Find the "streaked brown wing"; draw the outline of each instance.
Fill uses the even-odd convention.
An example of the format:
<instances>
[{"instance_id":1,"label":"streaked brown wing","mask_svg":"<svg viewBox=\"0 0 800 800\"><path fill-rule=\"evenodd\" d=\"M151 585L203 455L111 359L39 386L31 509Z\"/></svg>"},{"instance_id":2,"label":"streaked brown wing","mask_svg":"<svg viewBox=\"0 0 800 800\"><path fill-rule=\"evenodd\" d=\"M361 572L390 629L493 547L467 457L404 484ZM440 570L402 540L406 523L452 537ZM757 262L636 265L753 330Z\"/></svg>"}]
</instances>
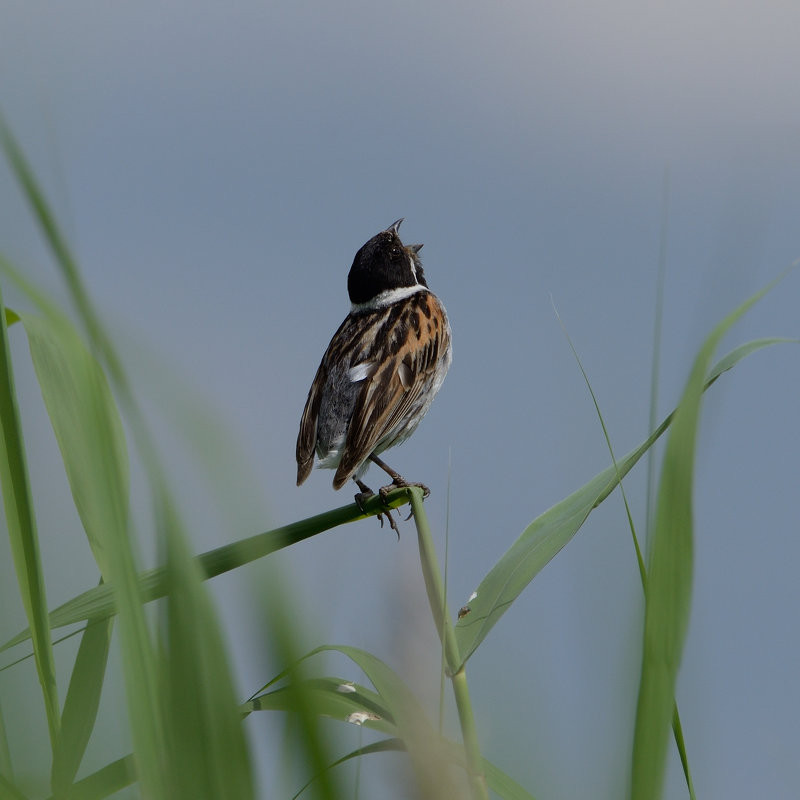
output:
<instances>
[{"instance_id":1,"label":"streaked brown wing","mask_svg":"<svg viewBox=\"0 0 800 800\"><path fill-rule=\"evenodd\" d=\"M363 461L367 459L384 437L398 427L432 381L434 371L447 345L448 332L443 309L434 295L426 292L409 298L404 313L397 316L391 330L381 330L381 340L384 344L374 357L379 365L370 378L366 379L357 399L348 430L344 451L333 481L334 488L341 488Z\"/></svg>"},{"instance_id":2,"label":"streaked brown wing","mask_svg":"<svg viewBox=\"0 0 800 800\"><path fill-rule=\"evenodd\" d=\"M326 360L323 358L310 388L302 416L296 446L297 474L297 485L300 486L307 478L312 470L316 445L317 431L317 424L322 398L322 393L327 376Z\"/></svg>"}]
</instances>

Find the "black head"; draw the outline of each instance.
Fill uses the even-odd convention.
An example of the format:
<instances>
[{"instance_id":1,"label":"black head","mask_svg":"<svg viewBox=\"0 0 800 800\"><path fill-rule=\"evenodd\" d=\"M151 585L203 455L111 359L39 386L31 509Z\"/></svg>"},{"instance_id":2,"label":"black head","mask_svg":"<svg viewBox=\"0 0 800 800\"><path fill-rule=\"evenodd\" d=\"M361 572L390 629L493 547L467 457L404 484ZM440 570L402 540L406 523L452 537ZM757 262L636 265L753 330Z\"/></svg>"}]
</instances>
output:
<instances>
[{"instance_id":1,"label":"black head","mask_svg":"<svg viewBox=\"0 0 800 800\"><path fill-rule=\"evenodd\" d=\"M427 286L418 252L421 248L421 244L404 246L399 237L398 231L402 218L388 228L367 241L357 252L348 276L348 291L351 302L357 304L368 302L383 292L389 290L420 285Z\"/></svg>"}]
</instances>

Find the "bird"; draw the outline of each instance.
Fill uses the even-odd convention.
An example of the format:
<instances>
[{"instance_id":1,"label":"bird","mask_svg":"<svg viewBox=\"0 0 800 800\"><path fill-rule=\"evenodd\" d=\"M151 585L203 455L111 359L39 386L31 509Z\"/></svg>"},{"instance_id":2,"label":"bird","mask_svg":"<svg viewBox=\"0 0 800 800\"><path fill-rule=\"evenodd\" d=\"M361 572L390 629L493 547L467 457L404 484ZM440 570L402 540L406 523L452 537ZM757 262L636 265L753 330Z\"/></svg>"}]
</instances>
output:
<instances>
[{"instance_id":1,"label":"bird","mask_svg":"<svg viewBox=\"0 0 800 800\"><path fill-rule=\"evenodd\" d=\"M296 447L298 487L308 478L317 457L317 467L335 469L333 488L339 490L352 478L360 490L354 499L359 506L374 492L360 479L372 462L387 473L393 481L378 491L384 502L390 489L418 485L426 498L430 491L424 484L408 482L378 456L412 436L442 385L452 361L452 333L444 306L428 286L419 255L422 244L403 245L399 235L400 219L368 240L357 252L346 280L351 309L330 341L309 390L301 420ZM396 523L386 508L391 528L399 535Z\"/></svg>"}]
</instances>

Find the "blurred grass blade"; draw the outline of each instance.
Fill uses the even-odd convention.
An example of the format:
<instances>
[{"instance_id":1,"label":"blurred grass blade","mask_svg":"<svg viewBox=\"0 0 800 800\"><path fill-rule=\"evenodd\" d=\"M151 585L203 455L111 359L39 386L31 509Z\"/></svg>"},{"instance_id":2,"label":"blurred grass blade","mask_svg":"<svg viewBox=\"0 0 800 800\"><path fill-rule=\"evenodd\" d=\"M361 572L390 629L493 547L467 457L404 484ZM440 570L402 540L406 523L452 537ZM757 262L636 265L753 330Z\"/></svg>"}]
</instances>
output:
<instances>
[{"instance_id":1,"label":"blurred grass blade","mask_svg":"<svg viewBox=\"0 0 800 800\"><path fill-rule=\"evenodd\" d=\"M383 710L383 720L364 721L371 727L383 729L385 720L396 726L397 736L402 740L409 755L418 784L416 796L424 798L453 797L461 795L453 791L452 778L441 766L448 761L450 744L436 733L414 693L387 664L364 650L346 646L323 645L312 650L269 682L260 692L288 677L290 683L297 664L324 652L339 652L351 659L369 679L380 698L380 705ZM312 773L322 778L331 759L319 763ZM305 712L313 712L313 706L306 702L304 694L299 693L293 702L302 702Z\"/></svg>"},{"instance_id":2,"label":"blurred grass blade","mask_svg":"<svg viewBox=\"0 0 800 800\"><path fill-rule=\"evenodd\" d=\"M120 618L120 643L126 688L126 697L134 746L137 756L143 795L156 798L166 797L165 770L165 744L155 652L146 620L139 587L133 538L129 531L128 500L124 476L128 466L119 461L120 452L115 445L114 428L115 407L110 406L104 383L97 380L95 371L91 370L86 374L86 384L76 391L87 400L78 423L86 436L84 447L93 454L86 467L92 471L89 479L97 494L97 524L105 565L114 594L114 602ZM72 349L65 354L79 361L84 361L83 351ZM78 375L78 365L74 364L64 372L69 375Z\"/></svg>"},{"instance_id":3,"label":"blurred grass blade","mask_svg":"<svg viewBox=\"0 0 800 800\"><path fill-rule=\"evenodd\" d=\"M533 796L512 778L489 761L483 758L483 769L487 777L489 788L497 795L504 800L536 800ZM354 758L378 753L395 752L407 752L403 739L391 738L378 741L359 748L338 759L327 768L332 769ZM293 796L292 800L297 800L314 781L317 776L310 780Z\"/></svg>"},{"instance_id":4,"label":"blurred grass blade","mask_svg":"<svg viewBox=\"0 0 800 800\"><path fill-rule=\"evenodd\" d=\"M255 796L249 754L226 654L227 650L213 609L202 583L202 576L196 562L190 555L177 519L166 498L162 497L162 526L167 548L167 578L169 586L166 615L166 662L164 666L165 696L172 796L212 800L223 796L246 800Z\"/></svg>"},{"instance_id":5,"label":"blurred grass blade","mask_svg":"<svg viewBox=\"0 0 800 800\"><path fill-rule=\"evenodd\" d=\"M61 235L49 210L42 194L18 144L7 125L3 116L0 114L0 145L20 185L23 194L31 206L37 219L42 227L46 237L58 259L71 261L66 243Z\"/></svg>"},{"instance_id":6,"label":"blurred grass blade","mask_svg":"<svg viewBox=\"0 0 800 800\"><path fill-rule=\"evenodd\" d=\"M52 749L56 749L59 733L59 706L54 661L47 610L46 593L34 512L14 383L3 300L0 291L0 481L11 548L21 597L32 636L37 672L42 689Z\"/></svg>"},{"instance_id":7,"label":"blurred grass blade","mask_svg":"<svg viewBox=\"0 0 800 800\"><path fill-rule=\"evenodd\" d=\"M40 318L23 315L43 393L59 443L73 492L100 567L113 589L115 604L121 618L120 633L132 732L139 761L144 792L155 797L163 796L163 772L164 744L160 713L155 657L142 606L128 517L128 462L117 409L102 369L67 319L59 314ZM90 612L87 618L104 616Z\"/></svg>"},{"instance_id":8,"label":"blurred grass blade","mask_svg":"<svg viewBox=\"0 0 800 800\"><path fill-rule=\"evenodd\" d=\"M55 751L51 773L51 786L54 794L64 794L74 781L95 723L108 657L113 621L112 616L98 620L90 620L83 633L73 669L64 705L59 746Z\"/></svg>"},{"instance_id":9,"label":"blurred grass blade","mask_svg":"<svg viewBox=\"0 0 800 800\"><path fill-rule=\"evenodd\" d=\"M13 763L11 758L7 733L1 704L0 706L0 777L4 777L12 781L14 777Z\"/></svg>"},{"instance_id":10,"label":"blurred grass blade","mask_svg":"<svg viewBox=\"0 0 800 800\"><path fill-rule=\"evenodd\" d=\"M31 356L46 407L62 457L72 494L96 561L104 578L108 579L108 564L103 542L107 535L104 527L109 521L107 514L109 497L118 498L123 506L113 515L121 520L127 518L129 490L128 455L121 420L102 368L86 347L77 332L65 318L56 319L23 314L21 318L28 336ZM97 420L86 413L96 401L104 408L106 447L94 447ZM102 472L115 484L108 495L108 486L95 479Z\"/></svg>"},{"instance_id":11,"label":"blurred grass blade","mask_svg":"<svg viewBox=\"0 0 800 800\"><path fill-rule=\"evenodd\" d=\"M609 434L598 401L577 351L561 318L554 306L554 311L583 377L595 408L613 464L617 468L617 462ZM673 724L674 736L684 770L685 776L690 797L694 800L695 796L678 707L675 702L673 713ZM646 595L647 585L647 573L638 540L632 515L622 480L619 480L620 490L635 551L643 590ZM648 487L650 478L650 459L648 458L647 470L648 474ZM655 390L657 382L652 382L651 387L651 395ZM649 455L654 451L651 447ZM653 419L651 414L652 424L655 424Z\"/></svg>"},{"instance_id":12,"label":"blurred grass blade","mask_svg":"<svg viewBox=\"0 0 800 800\"><path fill-rule=\"evenodd\" d=\"M28 800L28 797L11 782L11 781L0 775L0 796L5 800Z\"/></svg>"},{"instance_id":13,"label":"blurred grass blade","mask_svg":"<svg viewBox=\"0 0 800 800\"><path fill-rule=\"evenodd\" d=\"M483 767L488 783L490 790L505 800L536 800L532 795L512 778L485 758L483 760Z\"/></svg>"},{"instance_id":14,"label":"blurred grass blade","mask_svg":"<svg viewBox=\"0 0 800 800\"><path fill-rule=\"evenodd\" d=\"M109 764L97 771L76 782L71 789L70 800L102 800L115 794L122 789L135 783L137 779L136 763L133 755L128 755ZM51 796L48 800L61 800L56 796Z\"/></svg>"},{"instance_id":15,"label":"blurred grass blade","mask_svg":"<svg viewBox=\"0 0 800 800\"><path fill-rule=\"evenodd\" d=\"M126 681L126 696L143 796L155 798L170 797L165 723L178 722L165 717L159 671L143 608L135 562L134 547L129 528L127 491L119 491L123 484L127 487L127 463L123 474L115 432L116 411L100 369L82 369L80 349L69 342L62 356L68 361L67 381L75 380L84 385L71 387L86 403L80 407L80 427L85 441L81 444L93 455L88 467L99 498L96 521L109 585L113 587L115 608L120 618L120 641ZM161 499L161 509L171 511L155 447L146 429L120 361L85 288L76 263L29 165L11 133L0 116L0 144L44 234L89 336L92 351L108 372L130 419L154 496ZM179 580L180 589L191 591L190 582ZM175 582L176 572L173 558L169 579ZM180 644L189 647L193 630ZM31 629L36 637L41 626L32 622ZM48 315L48 322L56 323L57 315ZM213 715L218 706L205 709ZM188 557L177 561L192 562Z\"/></svg>"},{"instance_id":16,"label":"blurred grass blade","mask_svg":"<svg viewBox=\"0 0 800 800\"><path fill-rule=\"evenodd\" d=\"M632 759L632 800L650 800L661 796L670 726L673 718L675 685L689 619L693 565L693 529L692 496L695 454L705 376L714 353L722 338L736 321L772 286L753 296L718 324L703 344L695 360L683 395L674 416L673 425L665 450L657 499L653 536L648 567L642 664L637 707Z\"/></svg>"},{"instance_id":17,"label":"blurred grass blade","mask_svg":"<svg viewBox=\"0 0 800 800\"><path fill-rule=\"evenodd\" d=\"M133 548L128 528L127 496L118 491L124 482L119 454L115 446L115 414L96 369L86 371L80 364L86 361L76 347L68 347L63 356L75 360L66 374L74 375L83 373L87 384L75 390L88 403L81 411L80 424L87 439L86 447L93 452L91 480L96 483L97 495L100 499L98 527L101 533L109 580L114 588L116 607L120 617L120 636L122 659L125 666L126 693L131 729L137 755L143 794L155 798L165 797L164 766L164 740L155 659L140 597ZM92 306L79 274L77 265L17 142L0 115L0 144L49 244L88 332L93 347L99 351L125 397L133 403L121 366ZM30 623L36 651L42 625L35 620ZM49 643L49 628L45 622L45 632ZM57 315L48 315L51 322L57 320ZM58 739L54 734L54 748Z\"/></svg>"},{"instance_id":18,"label":"blurred grass blade","mask_svg":"<svg viewBox=\"0 0 800 800\"><path fill-rule=\"evenodd\" d=\"M413 692L387 664L371 654L358 648L343 646L322 646L312 652L334 651L342 653L353 661L363 671L375 688L397 727L398 734L406 746L418 784L419 796L433 798L459 796L453 783L453 777L443 767L447 760L447 743L438 735Z\"/></svg>"},{"instance_id":19,"label":"blurred grass blade","mask_svg":"<svg viewBox=\"0 0 800 800\"><path fill-rule=\"evenodd\" d=\"M353 724L362 724L391 735L397 735L397 730L390 712L386 707L377 693L361 685L340 678L327 677L307 679L295 684L295 690L302 693L308 704L314 714ZM254 696L241 706L240 710L247 714L257 711L295 711L295 691L290 691L286 685Z\"/></svg>"},{"instance_id":20,"label":"blurred grass blade","mask_svg":"<svg viewBox=\"0 0 800 800\"><path fill-rule=\"evenodd\" d=\"M672 730L684 775L690 800L698 800L694 786L692 775L688 761L688 756L685 742L682 725L678 709L677 702L673 700Z\"/></svg>"},{"instance_id":21,"label":"blurred grass blade","mask_svg":"<svg viewBox=\"0 0 800 800\"><path fill-rule=\"evenodd\" d=\"M86 323L92 342L99 347L115 379L124 382L124 375L97 316L81 279L78 266L62 233L42 191L18 143L0 113L0 144L25 197L29 204L51 250L57 265L60 269L79 312L82 320Z\"/></svg>"},{"instance_id":22,"label":"blurred grass blade","mask_svg":"<svg viewBox=\"0 0 800 800\"><path fill-rule=\"evenodd\" d=\"M387 664L375 656L361 649L347 646L323 645L310 652L306 658L319 653L328 651L341 653L351 659L367 677L375 688L387 713L401 731L413 729L426 719L425 712L413 692Z\"/></svg>"},{"instance_id":23,"label":"blurred grass blade","mask_svg":"<svg viewBox=\"0 0 800 800\"><path fill-rule=\"evenodd\" d=\"M379 496L375 495L364 501L364 512L354 503L270 531L264 532L212 550L197 557L203 579L208 579L240 567L286 547L341 525L370 517L385 509ZM52 611L49 620L52 629L102 616L116 614L113 588L107 584L83 592ZM163 597L168 592L164 567L160 567L140 573L139 584L142 599L146 602ZM409 502L407 489L395 489L388 494L387 503L391 509ZM30 638L30 629L21 632L0 646L0 653Z\"/></svg>"},{"instance_id":24,"label":"blurred grass blade","mask_svg":"<svg viewBox=\"0 0 800 800\"><path fill-rule=\"evenodd\" d=\"M513 602L529 583L581 527L593 509L605 499L672 422L674 411L661 424L641 445L604 470L582 487L535 519L484 578L455 626L456 638L462 662L466 661ZM706 378L704 388L708 388L723 372L732 368L744 357L771 344L793 340L774 338L764 338L747 343L736 348L717 363Z\"/></svg>"},{"instance_id":25,"label":"blurred grass blade","mask_svg":"<svg viewBox=\"0 0 800 800\"><path fill-rule=\"evenodd\" d=\"M388 711L377 700L378 696L363 687L345 682L338 678L310 679L302 690L310 694L318 694L318 713L343 720L351 713L357 713L359 708L372 715L382 715L380 720L366 718L363 724L388 734L395 731L394 725L389 722ZM491 790L505 800L534 800L533 796L503 771L484 758L483 767ZM394 737L365 745L332 762L327 769L332 769L354 758L377 753L407 751L404 739ZM285 691L281 688L257 697L245 704L246 710L294 710ZM463 751L460 746L450 743L450 759L464 767ZM319 776L314 776L293 796L293 800L299 797ZM354 690L342 693L341 685L346 685ZM364 698L372 694L376 699L364 703Z\"/></svg>"},{"instance_id":26,"label":"blurred grass blade","mask_svg":"<svg viewBox=\"0 0 800 800\"><path fill-rule=\"evenodd\" d=\"M377 741L359 748L338 759L326 767L326 772L354 758L377 753L394 752L405 752L405 747L402 740L395 738ZM315 775L296 793L292 796L292 800L296 800L321 776Z\"/></svg>"}]
</instances>

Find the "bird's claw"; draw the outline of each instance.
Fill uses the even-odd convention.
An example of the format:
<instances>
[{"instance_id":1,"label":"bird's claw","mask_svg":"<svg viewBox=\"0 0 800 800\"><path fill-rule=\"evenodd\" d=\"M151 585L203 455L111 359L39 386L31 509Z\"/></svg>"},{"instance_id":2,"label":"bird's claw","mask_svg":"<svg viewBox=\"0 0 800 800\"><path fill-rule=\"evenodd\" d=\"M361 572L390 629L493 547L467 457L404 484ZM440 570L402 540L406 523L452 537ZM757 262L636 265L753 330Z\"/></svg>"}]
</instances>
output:
<instances>
[{"instance_id":1,"label":"bird's claw","mask_svg":"<svg viewBox=\"0 0 800 800\"><path fill-rule=\"evenodd\" d=\"M382 502L387 507L385 511L377 513L376 516L382 529L384 525L384 515L388 519L391 529L394 530L399 541L400 536L399 529L386 500L386 493L383 491L388 487L383 487L379 492ZM356 481L361 491L354 496L354 501L363 514L367 514L364 504L365 501L374 496L375 493L361 481Z\"/></svg>"},{"instance_id":2,"label":"bird's claw","mask_svg":"<svg viewBox=\"0 0 800 800\"><path fill-rule=\"evenodd\" d=\"M386 509L376 514L382 529L384 524L384 515L388 519L390 527L394 530L399 541L400 533L396 520L392 515L388 499L389 493L395 489L415 487L421 489L425 500L430 494L430 490L425 484L407 481L397 473L392 470L388 470L393 479L391 484L381 487L378 492L381 501ZM364 504L366 500L374 496L374 492L359 479L353 478L361 491L353 498L362 513L367 514ZM405 519L405 521L410 520L413 514L413 508ZM383 466L378 458L372 459L386 470L385 464Z\"/></svg>"},{"instance_id":3,"label":"bird's claw","mask_svg":"<svg viewBox=\"0 0 800 800\"><path fill-rule=\"evenodd\" d=\"M416 482L410 482L400 477L395 479L394 479L392 483L382 487L379 490L379 494L384 503L387 503L388 494L395 489L415 487L421 489L423 493L423 500L430 496L430 489L424 484Z\"/></svg>"},{"instance_id":4,"label":"bird's claw","mask_svg":"<svg viewBox=\"0 0 800 800\"><path fill-rule=\"evenodd\" d=\"M395 520L391 513L388 509L384 512L389 521L389 524L391 528L396 534L398 542L400 538L400 534L399 529ZM381 521L381 526L383 526L383 519L382 521L383 514L379 514L378 517Z\"/></svg>"},{"instance_id":5,"label":"bird's claw","mask_svg":"<svg viewBox=\"0 0 800 800\"><path fill-rule=\"evenodd\" d=\"M356 504L362 513L366 515L367 512L363 503L375 494L370 490L366 491L362 491L358 493L354 496L354 500Z\"/></svg>"}]
</instances>

